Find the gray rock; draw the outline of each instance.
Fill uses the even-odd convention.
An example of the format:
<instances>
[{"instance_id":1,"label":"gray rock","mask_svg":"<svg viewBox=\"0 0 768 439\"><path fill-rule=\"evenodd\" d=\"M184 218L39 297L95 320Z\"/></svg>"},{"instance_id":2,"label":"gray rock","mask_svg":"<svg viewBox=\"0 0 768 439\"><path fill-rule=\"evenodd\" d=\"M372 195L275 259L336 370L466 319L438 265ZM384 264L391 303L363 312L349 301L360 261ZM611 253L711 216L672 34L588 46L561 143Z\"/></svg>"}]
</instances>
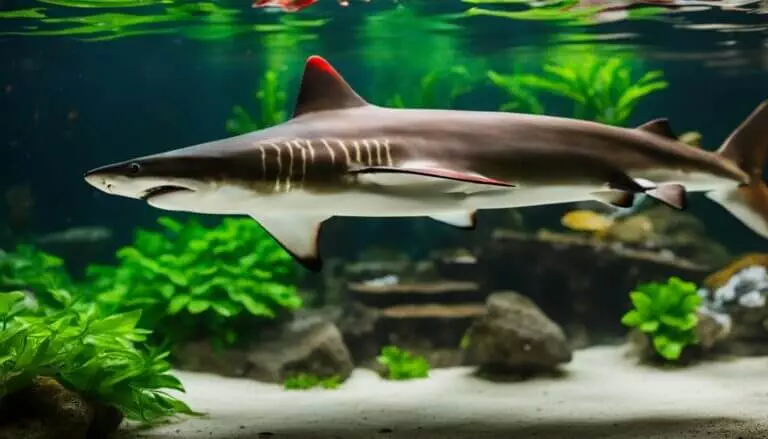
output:
<instances>
[{"instance_id":1,"label":"gray rock","mask_svg":"<svg viewBox=\"0 0 768 439\"><path fill-rule=\"evenodd\" d=\"M727 353L740 356L760 356L768 354L768 271L764 266L754 265L742 269L732 275L720 288L712 289L703 288L699 293L704 298L704 308L710 310L710 313L727 317L731 326L722 350Z\"/></svg>"},{"instance_id":2,"label":"gray rock","mask_svg":"<svg viewBox=\"0 0 768 439\"><path fill-rule=\"evenodd\" d=\"M122 414L112 407L101 406L91 403L76 393L66 388L52 378L37 377L31 386L6 396L0 400L0 439L80 439L103 438L114 432L122 421Z\"/></svg>"},{"instance_id":3,"label":"gray rock","mask_svg":"<svg viewBox=\"0 0 768 439\"><path fill-rule=\"evenodd\" d=\"M323 378L337 375L343 380L349 377L354 367L350 354L336 325L318 316L307 316L306 318L295 320L282 327L279 333L268 341L254 346L247 355L245 376L261 381L272 382L280 382L299 373L307 373Z\"/></svg>"},{"instance_id":4,"label":"gray rock","mask_svg":"<svg viewBox=\"0 0 768 439\"><path fill-rule=\"evenodd\" d=\"M468 338L465 347L465 363L480 366L482 370L497 373L533 373L553 370L559 365L571 361L572 355L566 337L562 329L541 311L539 307L529 298L514 292L498 292L489 296L486 302L487 312L473 323L467 333Z\"/></svg>"}]
</instances>

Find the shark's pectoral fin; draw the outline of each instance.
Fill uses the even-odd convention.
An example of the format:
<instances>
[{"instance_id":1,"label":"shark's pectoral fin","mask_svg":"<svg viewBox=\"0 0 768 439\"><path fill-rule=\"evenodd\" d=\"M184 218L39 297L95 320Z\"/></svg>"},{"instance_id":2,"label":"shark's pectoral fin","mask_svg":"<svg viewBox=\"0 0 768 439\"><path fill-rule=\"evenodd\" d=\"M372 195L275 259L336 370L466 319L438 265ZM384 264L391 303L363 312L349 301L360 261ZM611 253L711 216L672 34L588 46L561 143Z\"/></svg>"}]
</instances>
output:
<instances>
[{"instance_id":1,"label":"shark's pectoral fin","mask_svg":"<svg viewBox=\"0 0 768 439\"><path fill-rule=\"evenodd\" d=\"M435 220L463 229L474 230L476 226L476 211L462 211L443 213L431 215L429 217Z\"/></svg>"},{"instance_id":2,"label":"shark's pectoral fin","mask_svg":"<svg viewBox=\"0 0 768 439\"><path fill-rule=\"evenodd\" d=\"M595 199L604 203L615 207L626 208L632 207L635 201L635 193L629 191L617 189L607 189L593 192L591 194Z\"/></svg>"},{"instance_id":3,"label":"shark's pectoral fin","mask_svg":"<svg viewBox=\"0 0 768 439\"><path fill-rule=\"evenodd\" d=\"M664 137L675 140L678 138L673 131L669 123L668 119L664 118L659 119L655 119L637 127L638 130L644 131L658 135Z\"/></svg>"},{"instance_id":4,"label":"shark's pectoral fin","mask_svg":"<svg viewBox=\"0 0 768 439\"><path fill-rule=\"evenodd\" d=\"M307 269L316 272L322 268L322 262L318 253L318 241L321 224L330 217L326 216L293 216L250 214L254 219L290 254Z\"/></svg>"},{"instance_id":5,"label":"shark's pectoral fin","mask_svg":"<svg viewBox=\"0 0 768 439\"><path fill-rule=\"evenodd\" d=\"M375 166L359 166L349 170L349 174L361 176L365 181L383 186L397 186L418 185L438 181L449 181L466 183L488 187L515 187L514 184L491 178L472 172L427 166L405 166L397 167Z\"/></svg>"},{"instance_id":6,"label":"shark's pectoral fin","mask_svg":"<svg viewBox=\"0 0 768 439\"><path fill-rule=\"evenodd\" d=\"M648 196L662 202L663 203L678 210L684 210L687 205L687 196L685 187L683 185L675 183L662 183L654 188L650 189L645 192Z\"/></svg>"}]
</instances>

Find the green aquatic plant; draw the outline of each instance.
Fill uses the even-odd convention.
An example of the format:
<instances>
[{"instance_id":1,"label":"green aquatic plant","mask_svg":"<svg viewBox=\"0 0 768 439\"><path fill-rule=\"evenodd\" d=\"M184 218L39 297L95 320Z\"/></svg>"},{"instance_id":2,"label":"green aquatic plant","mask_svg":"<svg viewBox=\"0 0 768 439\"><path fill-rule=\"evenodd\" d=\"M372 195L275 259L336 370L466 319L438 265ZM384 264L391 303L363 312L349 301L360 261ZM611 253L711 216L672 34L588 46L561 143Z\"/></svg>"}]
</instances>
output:
<instances>
[{"instance_id":1,"label":"green aquatic plant","mask_svg":"<svg viewBox=\"0 0 768 439\"><path fill-rule=\"evenodd\" d=\"M46 304L51 300L47 292L53 288L69 288L74 284L66 269L64 262L61 258L39 250L29 245L18 245L15 252L6 253L0 251L0 291L21 290L33 293L37 300Z\"/></svg>"},{"instance_id":2,"label":"green aquatic plant","mask_svg":"<svg viewBox=\"0 0 768 439\"><path fill-rule=\"evenodd\" d=\"M287 95L285 91L285 85L281 79L285 76L276 70L267 70L264 74L258 88L254 93L254 99L258 106L257 116L252 116L244 107L237 105L232 108L233 115L226 123L226 130L233 135L243 134L279 124L287 119Z\"/></svg>"},{"instance_id":3,"label":"green aquatic plant","mask_svg":"<svg viewBox=\"0 0 768 439\"><path fill-rule=\"evenodd\" d=\"M336 389L340 386L342 381L340 376L336 375L324 378L321 378L311 374L301 373L283 380L283 386L285 390L307 390L318 387L329 390Z\"/></svg>"},{"instance_id":4,"label":"green aquatic plant","mask_svg":"<svg viewBox=\"0 0 768 439\"><path fill-rule=\"evenodd\" d=\"M119 409L127 418L147 423L155 423L177 414L197 415L194 411L182 401L168 394L167 390L185 391L181 382L169 373L170 365L165 359L169 353L141 346L150 331L136 328L141 311L103 316L95 305L76 301L67 290L50 290L50 295L56 299L57 305L33 308L29 306L26 294L20 291L0 293L0 398L30 386L37 377L49 377L89 399Z\"/></svg>"},{"instance_id":5,"label":"green aquatic plant","mask_svg":"<svg viewBox=\"0 0 768 439\"><path fill-rule=\"evenodd\" d=\"M238 342L237 334L257 321L276 318L283 310L295 310L303 305L294 285L299 272L290 255L281 248L258 223L249 219L225 219L218 227L208 228L193 220L182 223L167 217L158 219L162 231L137 230L133 245L122 248L117 253L119 264L115 266L89 266L90 293L103 309L109 312L124 312L136 309L143 309L141 327L153 328L159 336L173 344L206 337L217 346Z\"/></svg>"},{"instance_id":6,"label":"green aquatic plant","mask_svg":"<svg viewBox=\"0 0 768 439\"><path fill-rule=\"evenodd\" d=\"M428 377L429 370L430 366L426 359L420 356L414 355L395 346L384 346L376 361L387 370L387 378L391 380L405 380Z\"/></svg>"},{"instance_id":7,"label":"green aquatic plant","mask_svg":"<svg viewBox=\"0 0 768 439\"><path fill-rule=\"evenodd\" d=\"M628 120L639 103L650 94L667 88L668 84L663 78L664 74L662 70L652 70L636 76L630 59L624 56L617 55L606 58L590 53L583 53L576 56L563 57L544 64L542 74L520 73L513 75L502 75L492 71L488 75L494 84L506 90L513 99L513 103L504 104L508 108L515 108L514 102L531 104L538 93L547 93L573 102L574 106L573 117L614 125L622 125ZM535 104L537 111L544 110L540 103Z\"/></svg>"},{"instance_id":8,"label":"green aquatic plant","mask_svg":"<svg viewBox=\"0 0 768 439\"><path fill-rule=\"evenodd\" d=\"M408 95L397 93L386 101L386 105L395 108L451 108L456 98L471 91L475 80L466 67L462 66L453 66L446 71L434 70L422 76L419 82L419 87L415 89L415 93Z\"/></svg>"},{"instance_id":9,"label":"green aquatic plant","mask_svg":"<svg viewBox=\"0 0 768 439\"><path fill-rule=\"evenodd\" d=\"M487 16L517 20L553 22L572 26L589 24L593 21L595 14L601 11L602 7L598 6L578 6L579 0L550 0L542 2L535 2L531 0L461 0L465 3L480 5L514 5L527 6L522 10L508 11L475 6L468 9L463 14L468 17L479 16Z\"/></svg>"},{"instance_id":10,"label":"green aquatic plant","mask_svg":"<svg viewBox=\"0 0 768 439\"><path fill-rule=\"evenodd\" d=\"M111 8L112 12L100 12L75 16L70 15L60 16L54 12L57 8L39 8L0 12L0 19L5 20L2 36L24 36L55 37L64 36L75 37L83 41L102 41L130 37L161 34L174 34L197 40L220 40L247 33L273 34L278 33L296 33L297 28L303 32L300 39L317 38L310 30L322 26L329 20L306 20L279 16L268 22L255 24L243 19L243 10L235 8L227 8L213 2L197 2L178 4L170 0L41 0L52 5L100 11L103 8ZM118 10L138 7L135 13L123 13ZM30 25L30 20L35 20L34 25Z\"/></svg>"},{"instance_id":11,"label":"green aquatic plant","mask_svg":"<svg viewBox=\"0 0 768 439\"><path fill-rule=\"evenodd\" d=\"M702 300L698 294L696 284L684 281L676 277L670 277L666 283L659 283L653 282L640 285L630 293L630 298L634 308L625 314L621 320L623 324L629 327L636 328L651 338L654 349L665 360L674 361L679 359L685 347L698 343L695 332L695 328L698 322L697 312Z\"/></svg>"}]
</instances>

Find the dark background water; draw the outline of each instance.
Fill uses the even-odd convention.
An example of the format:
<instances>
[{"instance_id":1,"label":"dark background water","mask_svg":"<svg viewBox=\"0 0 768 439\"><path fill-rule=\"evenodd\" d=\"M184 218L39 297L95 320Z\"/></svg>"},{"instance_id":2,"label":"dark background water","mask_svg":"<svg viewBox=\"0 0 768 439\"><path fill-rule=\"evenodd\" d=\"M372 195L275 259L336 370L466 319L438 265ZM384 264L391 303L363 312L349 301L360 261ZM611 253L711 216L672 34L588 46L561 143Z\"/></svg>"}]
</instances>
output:
<instances>
[{"instance_id":1,"label":"dark background water","mask_svg":"<svg viewBox=\"0 0 768 439\"><path fill-rule=\"evenodd\" d=\"M135 226L151 226L162 212L135 201L107 196L86 185L81 176L90 168L139 155L149 154L228 136L224 126L234 104L248 104L264 68L263 50L258 33L217 41L196 41L173 35L124 38L105 42L83 42L67 37L0 37L0 188L29 183L35 198L33 232L46 233L76 226L103 225L115 229L115 246L128 243ZM768 16L713 11L669 16L654 21L614 23L580 29L590 34L635 33L635 37L620 42L646 64L646 68L663 68L670 88L651 96L638 107L628 124L636 125L657 117L669 117L676 131L700 130L707 148L715 148L768 94L768 35L765 30L753 32L726 32L680 29L675 23L766 23ZM409 51L409 40L398 37L398 28L383 36L372 55L357 31L366 15L395 6L391 3L357 4L344 10L331 2L317 6L311 14L335 18L320 31L319 40L295 46L287 55L291 101L298 83L302 60L313 53L324 55L365 97L380 96L400 91L396 82L389 92L375 89L371 77L385 78L408 67L401 65L367 66L365 60ZM519 63L536 63L554 35L562 30L551 25L484 17L463 20L456 39L463 58L484 60L501 72ZM364 232L371 220L343 219L349 231L349 252L381 243L425 253L436 238L463 233L426 220L388 219L378 235ZM737 251L754 250L768 251L768 244L719 207L696 194L692 209L704 221L711 233ZM457 107L490 110L498 109L501 91L487 86L457 101ZM526 209L533 226L555 221L566 206ZM427 14L465 9L460 3L439 6L421 5ZM423 221L436 237L408 234L414 221ZM265 12L254 10L247 16L257 22ZM342 243L323 242L323 247L332 251ZM569 108L554 108L565 116Z\"/></svg>"}]
</instances>

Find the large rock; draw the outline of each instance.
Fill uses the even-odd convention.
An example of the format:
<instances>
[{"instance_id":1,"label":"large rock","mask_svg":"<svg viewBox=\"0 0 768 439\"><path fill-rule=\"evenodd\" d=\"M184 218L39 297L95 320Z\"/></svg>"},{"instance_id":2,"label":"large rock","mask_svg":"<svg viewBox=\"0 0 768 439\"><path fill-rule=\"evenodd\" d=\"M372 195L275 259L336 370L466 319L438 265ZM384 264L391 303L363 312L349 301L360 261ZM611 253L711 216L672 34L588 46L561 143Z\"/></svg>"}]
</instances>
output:
<instances>
[{"instance_id":1,"label":"large rock","mask_svg":"<svg viewBox=\"0 0 768 439\"><path fill-rule=\"evenodd\" d=\"M481 290L494 291L504 290L523 291L549 316L562 325L570 337L579 337L581 345L620 342L626 337L626 329L620 322L621 316L631 308L629 293L639 284L654 281L665 282L671 275L698 283L710 272L710 268L679 258L668 252L634 249L617 242L612 243L599 240L548 232L531 235L499 230L494 235L494 239L479 255L480 268L483 272Z\"/></svg>"},{"instance_id":2,"label":"large rock","mask_svg":"<svg viewBox=\"0 0 768 439\"><path fill-rule=\"evenodd\" d=\"M552 370L561 364L570 362L572 355L563 330L540 310L532 300L515 292L497 292L488 297L486 314L477 319L471 326L467 334L465 357L466 364L477 365L483 370L494 373L526 374Z\"/></svg>"},{"instance_id":3,"label":"large rock","mask_svg":"<svg viewBox=\"0 0 768 439\"><path fill-rule=\"evenodd\" d=\"M114 432L122 421L122 415L114 408L91 403L76 393L66 388L52 378L37 377L31 386L11 394L0 399L0 439L102 439Z\"/></svg>"},{"instance_id":4,"label":"large rock","mask_svg":"<svg viewBox=\"0 0 768 439\"><path fill-rule=\"evenodd\" d=\"M271 382L280 382L299 373L311 374L322 378L338 376L343 380L349 377L354 367L351 356L336 325L321 318L306 318L292 321L281 328L280 332L268 337L269 341L254 346L247 356L245 376L262 381Z\"/></svg>"}]
</instances>

